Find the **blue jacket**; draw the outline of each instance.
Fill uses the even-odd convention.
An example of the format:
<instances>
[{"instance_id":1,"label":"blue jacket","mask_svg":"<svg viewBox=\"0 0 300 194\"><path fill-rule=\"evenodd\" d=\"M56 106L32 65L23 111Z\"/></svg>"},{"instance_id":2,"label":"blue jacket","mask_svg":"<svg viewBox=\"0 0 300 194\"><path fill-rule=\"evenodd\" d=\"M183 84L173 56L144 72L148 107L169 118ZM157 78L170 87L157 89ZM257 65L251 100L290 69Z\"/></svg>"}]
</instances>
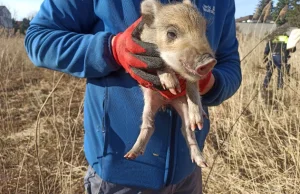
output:
<instances>
[{"instance_id":1,"label":"blue jacket","mask_svg":"<svg viewBox=\"0 0 300 194\"><path fill-rule=\"evenodd\" d=\"M40 10L31 22L25 38L25 46L29 57L36 66L63 72L81 78L86 78L86 89L84 107L84 150L87 161L104 180L115 183L146 188L158 189L164 186L177 183L193 172L195 166L191 161L188 149L180 130L181 120L175 111L170 106L165 112L161 111L156 115L155 125L156 129L143 155L132 161L123 158L124 154L132 147L139 133L144 102L141 90L136 81L131 78L114 60L110 48L110 42L113 34L123 31L140 16L140 0L45 0L42 4ZM202 99L206 111L208 106L216 106L233 95L239 87L241 82L241 72L234 16L235 12L235 5L234 0L195 0L196 4L208 21L208 27L207 31L208 39L216 55L218 62L213 71L216 81L213 87ZM209 131L209 120L205 120L204 129L196 133L199 146L203 149L205 139ZM168 0L162 0L163 3L168 3Z\"/></svg>"}]
</instances>

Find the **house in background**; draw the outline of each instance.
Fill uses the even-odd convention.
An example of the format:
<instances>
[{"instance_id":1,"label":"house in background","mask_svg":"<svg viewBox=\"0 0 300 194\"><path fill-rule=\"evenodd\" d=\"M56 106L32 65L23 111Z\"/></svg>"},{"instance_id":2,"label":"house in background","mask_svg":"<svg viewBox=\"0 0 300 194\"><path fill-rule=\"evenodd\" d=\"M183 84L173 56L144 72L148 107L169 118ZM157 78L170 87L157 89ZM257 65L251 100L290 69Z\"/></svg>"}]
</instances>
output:
<instances>
[{"instance_id":1,"label":"house in background","mask_svg":"<svg viewBox=\"0 0 300 194\"><path fill-rule=\"evenodd\" d=\"M249 16L244 16L236 19L236 22L239 23L252 23L253 21L253 15L247 15Z\"/></svg>"},{"instance_id":2,"label":"house in background","mask_svg":"<svg viewBox=\"0 0 300 194\"><path fill-rule=\"evenodd\" d=\"M272 32L277 29L277 26L275 22L273 21L271 16L268 16L268 17L264 23L260 22L257 20L253 18L253 15L249 15L247 16L241 17L236 19L236 25L239 32L245 35L254 35L259 38L263 38L264 37Z\"/></svg>"},{"instance_id":3,"label":"house in background","mask_svg":"<svg viewBox=\"0 0 300 194\"><path fill-rule=\"evenodd\" d=\"M262 22L259 22L258 19L254 19L253 16L254 15L246 15L248 16L244 16L236 19L235 21L238 23L262 23ZM263 22L263 23L268 24L266 23L272 24L276 23L274 22L272 17L271 15L266 18L266 21ZM260 18L263 19L265 18Z\"/></svg>"},{"instance_id":4,"label":"house in background","mask_svg":"<svg viewBox=\"0 0 300 194\"><path fill-rule=\"evenodd\" d=\"M12 20L11 15L11 14L8 9L4 6L0 6L0 27L5 28L9 28L7 29L13 28Z\"/></svg>"}]
</instances>

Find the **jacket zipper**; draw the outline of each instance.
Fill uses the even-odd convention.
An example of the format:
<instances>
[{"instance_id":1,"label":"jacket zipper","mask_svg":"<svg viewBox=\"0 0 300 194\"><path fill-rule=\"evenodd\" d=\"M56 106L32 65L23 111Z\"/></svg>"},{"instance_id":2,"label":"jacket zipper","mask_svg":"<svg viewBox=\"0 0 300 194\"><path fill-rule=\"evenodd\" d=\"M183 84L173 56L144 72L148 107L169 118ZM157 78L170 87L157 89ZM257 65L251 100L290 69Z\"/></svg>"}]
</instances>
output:
<instances>
[{"instance_id":1,"label":"jacket zipper","mask_svg":"<svg viewBox=\"0 0 300 194\"><path fill-rule=\"evenodd\" d=\"M170 110L171 118L171 122L170 143L170 147L169 164L169 171L167 177L166 185L170 185L172 182L174 178L174 173L176 164L174 158L175 160L175 150L176 130L178 115L177 115L175 110L171 107Z\"/></svg>"},{"instance_id":2,"label":"jacket zipper","mask_svg":"<svg viewBox=\"0 0 300 194\"><path fill-rule=\"evenodd\" d=\"M107 108L108 104L107 102L108 100L108 88L106 84L105 85L105 92L103 102L103 110L102 125L103 125L102 127L103 139L104 137L103 142L103 155L104 157L107 153L107 140L108 142L107 137L108 136L107 133L108 133L106 123ZM105 81L106 83L106 80Z\"/></svg>"}]
</instances>

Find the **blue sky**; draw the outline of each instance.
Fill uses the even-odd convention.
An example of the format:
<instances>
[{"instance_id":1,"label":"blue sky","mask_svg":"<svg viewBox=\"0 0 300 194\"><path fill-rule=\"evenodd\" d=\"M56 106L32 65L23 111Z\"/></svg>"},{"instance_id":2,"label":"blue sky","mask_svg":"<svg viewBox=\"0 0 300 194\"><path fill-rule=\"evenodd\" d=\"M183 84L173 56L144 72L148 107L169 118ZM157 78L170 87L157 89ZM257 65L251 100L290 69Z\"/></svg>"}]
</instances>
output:
<instances>
[{"instance_id":1,"label":"blue sky","mask_svg":"<svg viewBox=\"0 0 300 194\"><path fill-rule=\"evenodd\" d=\"M236 12L235 16L236 18L248 15L252 15L254 12L257 5L259 1L260 0L235 0L236 6ZM275 7L278 0L274 0L274 5Z\"/></svg>"},{"instance_id":2,"label":"blue sky","mask_svg":"<svg viewBox=\"0 0 300 194\"><path fill-rule=\"evenodd\" d=\"M0 5L4 5L9 9L11 13L13 18L17 18L17 20L21 20L22 18L27 17L37 12L38 11L40 6L43 1L44 0L0 0Z\"/></svg>"},{"instance_id":3,"label":"blue sky","mask_svg":"<svg viewBox=\"0 0 300 194\"><path fill-rule=\"evenodd\" d=\"M20 20L25 17L32 15L38 11L40 6L43 1L44 0L0 0L0 5L4 5L8 7L8 8L11 12L13 17L18 19L19 20ZM236 18L239 17L253 14L254 11L257 4L259 0L235 0L236 4Z\"/></svg>"}]
</instances>

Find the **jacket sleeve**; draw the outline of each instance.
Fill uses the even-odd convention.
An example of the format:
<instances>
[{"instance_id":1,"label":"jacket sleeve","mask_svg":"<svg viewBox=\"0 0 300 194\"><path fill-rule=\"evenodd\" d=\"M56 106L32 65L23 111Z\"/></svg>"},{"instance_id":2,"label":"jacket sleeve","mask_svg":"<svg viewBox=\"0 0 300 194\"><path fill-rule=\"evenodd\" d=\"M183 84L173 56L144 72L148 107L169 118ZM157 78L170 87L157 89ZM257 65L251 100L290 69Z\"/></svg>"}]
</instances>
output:
<instances>
[{"instance_id":1,"label":"jacket sleeve","mask_svg":"<svg viewBox=\"0 0 300 194\"><path fill-rule=\"evenodd\" d=\"M93 0L45 0L42 4L39 11L31 22L26 34L24 43L27 54L35 66L42 67L62 72L81 78L102 77L119 68L114 59L110 48L112 33L104 30L104 26L101 18L97 17L94 12ZM96 24L102 30L94 34L90 33Z\"/></svg>"},{"instance_id":2,"label":"jacket sleeve","mask_svg":"<svg viewBox=\"0 0 300 194\"><path fill-rule=\"evenodd\" d=\"M230 0L230 3L223 27L222 35L220 41L216 54L217 63L212 72L215 78L215 82L213 86L209 92L202 96L202 100L204 105L209 106L215 106L220 104L224 101L231 97L238 89L241 83L242 78L240 64L240 59L238 51L238 42L236 36L236 28L234 15L235 13L235 5L234 0Z\"/></svg>"}]
</instances>

